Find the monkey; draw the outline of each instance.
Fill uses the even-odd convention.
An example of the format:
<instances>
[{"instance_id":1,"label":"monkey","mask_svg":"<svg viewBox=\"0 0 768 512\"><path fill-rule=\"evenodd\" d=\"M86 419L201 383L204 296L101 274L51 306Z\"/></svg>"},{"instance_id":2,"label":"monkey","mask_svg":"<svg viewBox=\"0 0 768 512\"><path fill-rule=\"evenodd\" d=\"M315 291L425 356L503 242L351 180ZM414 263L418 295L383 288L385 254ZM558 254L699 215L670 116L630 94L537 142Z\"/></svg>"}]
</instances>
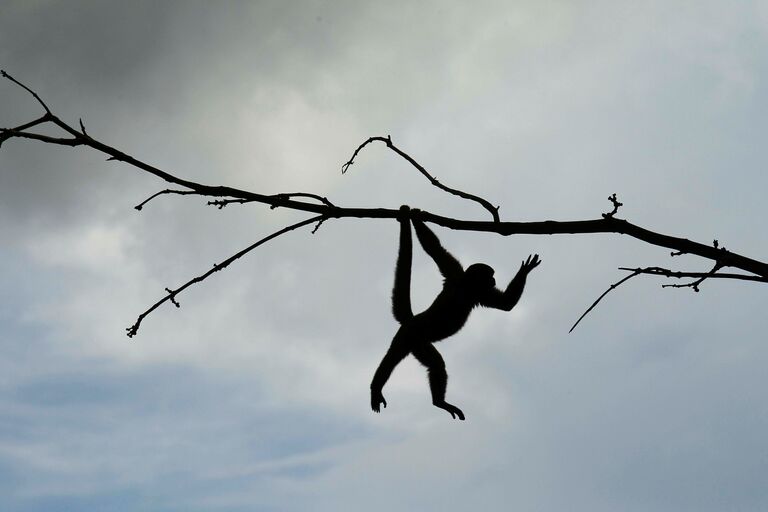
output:
<instances>
[{"instance_id":1,"label":"monkey","mask_svg":"<svg viewBox=\"0 0 768 512\"><path fill-rule=\"evenodd\" d=\"M444 360L433 344L457 333L464 325L472 310L478 306L510 311L518 302L523 292L528 274L541 263L538 254L529 255L504 291L496 288L493 268L483 263L472 264L465 270L459 261L444 248L437 237L420 218L420 211L404 205L399 210L397 219L400 225L399 245L392 296L392 314L400 326L374 375L370 386L372 411L379 413L382 405L386 408L387 404L382 392L384 386L396 366L411 353L420 364L426 367L433 405L448 412L455 419L466 420L462 410L446 401L447 374ZM413 315L410 297L412 247L411 222L423 250L434 260L444 280L442 289L426 311Z\"/></svg>"}]
</instances>

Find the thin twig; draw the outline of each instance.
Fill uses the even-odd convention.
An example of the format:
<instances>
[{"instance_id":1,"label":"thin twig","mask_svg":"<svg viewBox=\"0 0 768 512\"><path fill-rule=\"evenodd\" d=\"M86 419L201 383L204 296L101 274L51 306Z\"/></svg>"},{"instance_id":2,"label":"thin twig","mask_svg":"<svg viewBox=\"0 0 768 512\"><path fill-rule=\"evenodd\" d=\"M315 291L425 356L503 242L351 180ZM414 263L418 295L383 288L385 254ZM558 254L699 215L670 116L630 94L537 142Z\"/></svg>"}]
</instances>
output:
<instances>
[{"instance_id":1,"label":"thin twig","mask_svg":"<svg viewBox=\"0 0 768 512\"><path fill-rule=\"evenodd\" d=\"M314 228L311 233L314 234L316 233L326 220L328 220L328 217L323 216L323 217L319 219L319 220Z\"/></svg>"},{"instance_id":2,"label":"thin twig","mask_svg":"<svg viewBox=\"0 0 768 512\"><path fill-rule=\"evenodd\" d=\"M4 141L13 137L37 140L50 144L70 146L73 147L85 144L86 143L78 138L57 138L41 134L19 131L12 129L0 128L0 141Z\"/></svg>"},{"instance_id":3,"label":"thin twig","mask_svg":"<svg viewBox=\"0 0 768 512\"><path fill-rule=\"evenodd\" d=\"M4 141L14 137L17 132L22 132L27 129L43 123L47 122L51 120L51 115L46 113L45 115L37 119L12 128L0 128L0 147Z\"/></svg>"},{"instance_id":4,"label":"thin twig","mask_svg":"<svg viewBox=\"0 0 768 512\"><path fill-rule=\"evenodd\" d=\"M663 277L680 279L683 278L689 278L693 279L702 278L730 279L759 282L768 282L767 278L755 275L748 275L736 273L730 273L720 272L716 273L706 272L694 272L674 271L659 267L632 268L626 267L619 267L620 270L632 272L638 272L642 274L659 276Z\"/></svg>"},{"instance_id":5,"label":"thin twig","mask_svg":"<svg viewBox=\"0 0 768 512\"><path fill-rule=\"evenodd\" d=\"M625 277L619 281L613 284L595 300L589 308L584 312L570 329L568 333L571 333L581 321L602 299L610 292L625 282L634 277L641 274L643 272L636 271L631 274Z\"/></svg>"},{"instance_id":6,"label":"thin twig","mask_svg":"<svg viewBox=\"0 0 768 512\"><path fill-rule=\"evenodd\" d=\"M601 214L603 218L613 218L618 211L618 209L624 204L617 200L617 196L614 192L608 199L613 205L613 210L610 212Z\"/></svg>"},{"instance_id":7,"label":"thin twig","mask_svg":"<svg viewBox=\"0 0 768 512\"><path fill-rule=\"evenodd\" d=\"M8 79L24 89L30 93L39 103L43 107L47 114L52 115L51 111L42 99L31 89L25 85L18 81L4 70L0 70L0 75L3 77Z\"/></svg>"},{"instance_id":8,"label":"thin twig","mask_svg":"<svg viewBox=\"0 0 768 512\"><path fill-rule=\"evenodd\" d=\"M132 337L136 335L144 318L166 301L170 301L179 307L179 305L175 298L178 294L190 286L204 280L212 274L225 268L238 259L259 246L281 235L298 228L321 220L323 216L319 216L313 217L283 228L261 239L235 254L218 264L214 264L212 269L201 275L190 280L178 288L171 290L167 288L168 294L159 300L148 309L139 315L135 323L126 329L128 337Z\"/></svg>"},{"instance_id":9,"label":"thin twig","mask_svg":"<svg viewBox=\"0 0 768 512\"><path fill-rule=\"evenodd\" d=\"M218 209L222 209L228 205L233 203L240 204L244 204L254 202L254 199L226 199L224 200L219 200L207 201L207 205L217 206Z\"/></svg>"},{"instance_id":10,"label":"thin twig","mask_svg":"<svg viewBox=\"0 0 768 512\"><path fill-rule=\"evenodd\" d=\"M342 173L345 173L348 169L353 164L356 157L363 148L369 144L376 141L384 142L386 146L406 160L422 174L435 186L445 191L463 198L474 201L480 204L491 213L494 222L500 222L499 213L498 214L499 207L495 207L488 201L478 196L445 186L434 177L427 170L408 154L400 149L392 143L390 135L386 137L371 137L362 143L354 152L352 156L342 167Z\"/></svg>"},{"instance_id":11,"label":"thin twig","mask_svg":"<svg viewBox=\"0 0 768 512\"><path fill-rule=\"evenodd\" d=\"M277 199L290 199L294 197L302 197L311 198L316 200L329 207L335 208L336 206L332 203L325 197L315 194L311 193L299 192L294 193L281 193L271 196ZM274 205L272 208L278 207L280 205Z\"/></svg>"},{"instance_id":12,"label":"thin twig","mask_svg":"<svg viewBox=\"0 0 768 512\"><path fill-rule=\"evenodd\" d=\"M169 194L184 195L201 195L199 192L191 190L189 191L166 189L152 195L134 207L137 210L141 211L144 205L156 197L163 195Z\"/></svg>"},{"instance_id":13,"label":"thin twig","mask_svg":"<svg viewBox=\"0 0 768 512\"><path fill-rule=\"evenodd\" d=\"M662 288L686 288L691 287L697 294L699 291L699 285L707 279L716 275L717 271L721 269L723 265L719 262L716 262L711 270L707 273L703 273L699 278L694 281L688 283L678 284L666 284L662 285Z\"/></svg>"}]
</instances>

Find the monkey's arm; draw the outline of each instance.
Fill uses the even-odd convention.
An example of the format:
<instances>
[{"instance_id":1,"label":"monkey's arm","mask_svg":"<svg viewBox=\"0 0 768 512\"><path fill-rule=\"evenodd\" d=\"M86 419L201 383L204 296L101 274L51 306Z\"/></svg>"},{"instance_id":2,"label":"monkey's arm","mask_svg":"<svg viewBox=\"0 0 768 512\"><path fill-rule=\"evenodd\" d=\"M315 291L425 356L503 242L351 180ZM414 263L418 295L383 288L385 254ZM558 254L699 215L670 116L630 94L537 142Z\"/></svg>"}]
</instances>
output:
<instances>
[{"instance_id":1,"label":"monkey's arm","mask_svg":"<svg viewBox=\"0 0 768 512\"><path fill-rule=\"evenodd\" d=\"M504 291L494 288L480 301L480 305L491 308L509 311L517 304L523 292L526 282L528 274L541 263L537 254L529 257L522 264L516 275L510 282Z\"/></svg>"},{"instance_id":2,"label":"monkey's arm","mask_svg":"<svg viewBox=\"0 0 768 512\"><path fill-rule=\"evenodd\" d=\"M395 269L395 277L392 295L392 309L395 319L401 324L413 317L410 295L411 269L412 263L412 239L410 223L408 216L408 207L404 205L400 209L402 216L398 219L400 223L400 231L398 257Z\"/></svg>"},{"instance_id":3,"label":"monkey's arm","mask_svg":"<svg viewBox=\"0 0 768 512\"><path fill-rule=\"evenodd\" d=\"M458 260L454 257L443 247L435 234L419 219L413 218L412 220L418 240L426 253L434 260L444 278L453 278L461 276L463 269Z\"/></svg>"}]
</instances>

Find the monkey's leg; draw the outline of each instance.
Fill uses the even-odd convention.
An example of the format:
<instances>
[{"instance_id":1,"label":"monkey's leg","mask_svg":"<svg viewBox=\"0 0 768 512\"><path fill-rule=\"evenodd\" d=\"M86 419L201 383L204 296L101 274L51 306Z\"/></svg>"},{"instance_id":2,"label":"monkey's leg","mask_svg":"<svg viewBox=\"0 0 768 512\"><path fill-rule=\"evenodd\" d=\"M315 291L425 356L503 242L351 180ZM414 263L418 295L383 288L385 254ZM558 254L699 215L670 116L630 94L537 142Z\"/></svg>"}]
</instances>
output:
<instances>
[{"instance_id":1,"label":"monkey's leg","mask_svg":"<svg viewBox=\"0 0 768 512\"><path fill-rule=\"evenodd\" d=\"M408 344L403 342L396 334L391 345L379 365L375 373L370 386L371 392L371 407L373 411L379 413L381 404L386 408L386 401L383 396L382 390L394 369L409 353Z\"/></svg>"},{"instance_id":2,"label":"monkey's leg","mask_svg":"<svg viewBox=\"0 0 768 512\"><path fill-rule=\"evenodd\" d=\"M461 420L465 419L463 412L457 407L446 402L445 398L447 383L447 374L444 361L437 349L430 343L423 342L411 351L419 362L427 368L430 388L432 396L433 405L450 413L453 418L457 417Z\"/></svg>"}]
</instances>

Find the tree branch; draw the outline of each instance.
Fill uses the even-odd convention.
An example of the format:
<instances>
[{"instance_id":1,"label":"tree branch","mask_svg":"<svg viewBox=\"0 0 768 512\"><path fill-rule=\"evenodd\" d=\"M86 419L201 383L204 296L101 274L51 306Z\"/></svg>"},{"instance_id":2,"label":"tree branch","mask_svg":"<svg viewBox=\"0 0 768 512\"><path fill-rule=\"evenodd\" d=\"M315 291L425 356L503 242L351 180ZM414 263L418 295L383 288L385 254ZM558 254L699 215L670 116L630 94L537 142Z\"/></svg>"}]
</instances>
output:
<instances>
[{"instance_id":1,"label":"tree branch","mask_svg":"<svg viewBox=\"0 0 768 512\"><path fill-rule=\"evenodd\" d=\"M619 281L615 283L610 285L608 289L599 296L579 318L568 331L571 333L586 315L595 308L600 301L609 293L625 282L634 277L643 273L639 271L636 271L631 274L625 277Z\"/></svg>"},{"instance_id":2,"label":"tree branch","mask_svg":"<svg viewBox=\"0 0 768 512\"><path fill-rule=\"evenodd\" d=\"M200 195L199 193L193 190L181 190L165 189L154 194L149 197L133 208L137 210L141 211L144 205L156 197L163 195L173 194L180 195Z\"/></svg>"},{"instance_id":3,"label":"tree branch","mask_svg":"<svg viewBox=\"0 0 768 512\"><path fill-rule=\"evenodd\" d=\"M699 279L699 280L712 278L719 279L727 279L760 282L768 283L768 278L752 275L748 275L736 273L716 272L694 272L674 271L659 267L632 268L624 267L618 269L638 273L680 279L684 278ZM693 283L688 283L680 286L662 285L662 287L692 287Z\"/></svg>"},{"instance_id":4,"label":"tree branch","mask_svg":"<svg viewBox=\"0 0 768 512\"><path fill-rule=\"evenodd\" d=\"M369 144L375 141L385 142L386 146L402 157L418 170L422 174L435 186L445 191L463 198L477 202L490 212L495 222L500 222L498 211L499 207L495 207L488 201L480 197L455 189L447 187L441 183L413 158L393 144L389 135L386 137L371 137L361 144L354 152L352 156L342 167L342 174L344 174L353 163L355 158L362 149Z\"/></svg>"},{"instance_id":5,"label":"tree branch","mask_svg":"<svg viewBox=\"0 0 768 512\"><path fill-rule=\"evenodd\" d=\"M716 263L711 272L694 272L674 271L659 267L632 268L624 267L618 268L632 273L616 283L612 284L579 318L569 331L572 332L585 316L611 291L630 279L641 274L661 276L669 278L689 278L697 280L688 283L678 284L664 284L661 288L693 288L695 292L699 291L698 287L704 280L712 278L750 281L768 283L768 278L759 276L734 273L730 273L718 272L720 265Z\"/></svg>"},{"instance_id":6,"label":"tree branch","mask_svg":"<svg viewBox=\"0 0 768 512\"><path fill-rule=\"evenodd\" d=\"M145 311L139 315L135 323L126 329L128 337L132 337L136 335L144 318L166 301L171 301L177 308L181 306L176 299L176 296L187 288L204 280L214 273L219 271L227 267L233 262L259 246L279 236L303 226L316 222L322 222L325 218L321 215L304 220L281 229L268 236L261 239L235 254L218 264L214 264L213 268L201 275L190 280L178 288L174 289L165 288L167 294Z\"/></svg>"},{"instance_id":7,"label":"tree branch","mask_svg":"<svg viewBox=\"0 0 768 512\"><path fill-rule=\"evenodd\" d=\"M697 279L689 283L664 285L668 287L690 287L697 291L700 283L709 278L733 279L768 282L768 264L727 250L715 241L712 246L652 231L615 217L621 204L614 193L608 199L613 203L613 211L602 214L602 218L576 221L500 222L497 209L483 198L444 186L409 155L394 145L389 137L370 137L356 149L351 157L342 167L342 172L346 172L362 149L372 142L382 142L412 165L435 186L451 194L477 202L493 215L493 221L470 221L441 216L424 211L418 213L419 219L451 229L482 232L491 232L506 236L517 234L547 235L562 234L614 233L627 235L649 244L673 250L671 255L690 254L714 261L714 268L708 273L676 272L658 267L626 269L632 273L608 288L587 310L574 325L571 330L611 291L633 277L642 274L658 275L677 278L684 277ZM309 212L317 216L283 229L259 241L221 263L208 272L188 282L175 290L169 290L167 295L138 317L137 322L127 329L129 336L135 335L142 320L163 302L170 301L177 305L176 295L191 285L201 281L263 243L284 233L317 221L314 233L326 219L347 217L362 218L398 218L399 210L382 208L346 208L337 206L326 198L315 194L302 192L267 195L226 186L213 186L186 180L135 158L89 136L81 119L78 130L58 118L35 92L3 71L1 75L30 93L46 112L43 116L13 128L0 128L0 145L10 138L25 138L51 144L73 146L87 146L108 156L108 160L123 162L181 188L160 190L135 207L139 210L156 196L171 194L212 196L220 199L207 202L220 208L232 203L262 203L274 208L280 207ZM68 138L59 138L26 131L31 128L51 122L68 134ZM718 272L725 267L737 268L753 275ZM299 201L294 198L307 198L316 202Z\"/></svg>"}]
</instances>

